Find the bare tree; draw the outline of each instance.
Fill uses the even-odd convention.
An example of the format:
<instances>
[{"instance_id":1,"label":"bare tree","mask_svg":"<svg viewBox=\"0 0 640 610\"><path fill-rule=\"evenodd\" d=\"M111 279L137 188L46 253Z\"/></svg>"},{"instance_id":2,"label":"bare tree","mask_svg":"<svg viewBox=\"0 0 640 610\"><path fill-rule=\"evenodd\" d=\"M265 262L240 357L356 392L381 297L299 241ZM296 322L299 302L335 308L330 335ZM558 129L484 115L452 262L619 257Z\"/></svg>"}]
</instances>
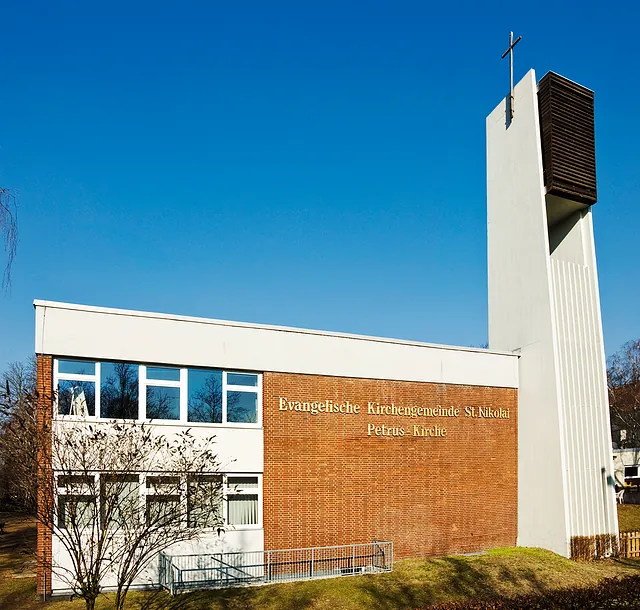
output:
<instances>
[{"instance_id":1,"label":"bare tree","mask_svg":"<svg viewBox=\"0 0 640 610\"><path fill-rule=\"evenodd\" d=\"M609 359L607 372L611 421L612 429L617 430L620 437L618 442L620 447L640 447L640 340L632 340L623 345L621 349ZM620 433L624 430L624 434Z\"/></svg>"},{"instance_id":2,"label":"bare tree","mask_svg":"<svg viewBox=\"0 0 640 610\"><path fill-rule=\"evenodd\" d=\"M222 480L213 451L213 437L197 440L187 429L169 438L161 434L151 425L132 422L116 423L54 422L51 437L53 474L49 488L40 490L40 501L37 518L65 549L70 563L52 563L48 567L78 595L84 599L88 610L92 609L105 581L112 579L116 582L115 608L121 610L130 587L157 555L178 542L198 539L205 528L222 526Z\"/></svg>"},{"instance_id":3,"label":"bare tree","mask_svg":"<svg viewBox=\"0 0 640 610\"><path fill-rule=\"evenodd\" d=\"M4 244L4 249L6 257L6 262L3 274L2 287L6 292L10 289L11 281L11 269L15 258L18 238L17 225L17 208L14 195L8 190L4 188L0 188L0 231Z\"/></svg>"},{"instance_id":4,"label":"bare tree","mask_svg":"<svg viewBox=\"0 0 640 610\"><path fill-rule=\"evenodd\" d=\"M11 464L13 489L33 511L39 524L65 551L54 560L45 552L38 557L41 566L53 573L85 601L86 609L92 610L107 580L116 583L116 610L121 610L130 587L159 553L179 542L198 539L206 528L222 527L222 480L213 450L213 437L195 438L188 428L167 438L157 426L130 421L92 422L48 419L36 406L43 399L33 388L33 369L16 363L4 376L6 388L2 395L3 419L0 437L0 456ZM23 388L19 401L13 398L16 388Z\"/></svg>"},{"instance_id":5,"label":"bare tree","mask_svg":"<svg viewBox=\"0 0 640 610\"><path fill-rule=\"evenodd\" d=\"M37 368L35 355L24 361L15 361L10 363L5 371L0 374L0 382L5 390L7 401L1 404L3 407L11 409L16 407L24 396L28 396L34 392L36 387L36 380Z\"/></svg>"},{"instance_id":6,"label":"bare tree","mask_svg":"<svg viewBox=\"0 0 640 610\"><path fill-rule=\"evenodd\" d=\"M214 436L197 439L188 428L169 437L160 433L161 427L128 420L95 422L52 419L43 415L54 406L37 392L36 377L37 364L34 358L28 361L12 363L0 377L0 462L12 498L35 515L40 527L48 531L67 556L67 562L54 561L47 555L38 556L40 565L51 571L93 609L106 580L116 584L116 609L121 610L130 587L160 552L179 542L198 539L206 528L222 528L222 480L213 450ZM104 400L111 398L112 410L126 416L131 410L130 402L137 401L137 381L129 366L116 364L104 387ZM75 388L72 397L60 395L59 400L78 400L77 392L85 392L85 388ZM70 407L61 412L73 412Z\"/></svg>"},{"instance_id":7,"label":"bare tree","mask_svg":"<svg viewBox=\"0 0 640 610\"><path fill-rule=\"evenodd\" d=\"M35 486L34 472L36 468L37 454L35 439L36 433L36 415L35 406L36 384L36 359L33 357L23 362L14 362L9 364L7 370L0 373L0 500L9 501L14 507L26 510L32 513L35 509L33 502Z\"/></svg>"}]
</instances>

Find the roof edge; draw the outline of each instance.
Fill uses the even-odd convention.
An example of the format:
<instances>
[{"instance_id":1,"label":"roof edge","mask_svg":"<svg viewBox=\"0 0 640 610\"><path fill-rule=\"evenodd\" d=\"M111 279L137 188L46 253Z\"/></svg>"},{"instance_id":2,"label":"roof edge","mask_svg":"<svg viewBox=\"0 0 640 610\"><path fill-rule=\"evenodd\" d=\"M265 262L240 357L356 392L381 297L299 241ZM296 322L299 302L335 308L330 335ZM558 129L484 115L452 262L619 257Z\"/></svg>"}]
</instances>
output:
<instances>
[{"instance_id":1,"label":"roof edge","mask_svg":"<svg viewBox=\"0 0 640 610\"><path fill-rule=\"evenodd\" d=\"M38 299L34 299L33 303L34 307L63 309L93 313L168 320L193 323L263 330L304 334L385 343L459 351L464 351L515 357L519 357L520 353L492 350L488 349L462 346L455 346L407 340L339 332L245 322L224 320L191 316L133 310L68 303Z\"/></svg>"}]
</instances>

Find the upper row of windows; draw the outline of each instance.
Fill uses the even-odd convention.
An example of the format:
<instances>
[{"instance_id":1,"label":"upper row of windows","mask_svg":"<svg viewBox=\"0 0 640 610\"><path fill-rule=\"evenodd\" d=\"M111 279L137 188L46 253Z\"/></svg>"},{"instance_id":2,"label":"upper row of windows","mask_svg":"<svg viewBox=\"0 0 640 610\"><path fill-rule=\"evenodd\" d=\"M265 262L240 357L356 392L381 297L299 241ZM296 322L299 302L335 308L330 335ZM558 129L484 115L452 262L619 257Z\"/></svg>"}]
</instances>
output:
<instances>
[{"instance_id":1,"label":"upper row of windows","mask_svg":"<svg viewBox=\"0 0 640 610\"><path fill-rule=\"evenodd\" d=\"M221 370L167 367L118 362L103 362L57 359L54 363L54 384L57 391L58 415L112 419L147 419L192 422L258 424L260 411L260 389L261 379L259 374L229 372Z\"/></svg>"}]
</instances>

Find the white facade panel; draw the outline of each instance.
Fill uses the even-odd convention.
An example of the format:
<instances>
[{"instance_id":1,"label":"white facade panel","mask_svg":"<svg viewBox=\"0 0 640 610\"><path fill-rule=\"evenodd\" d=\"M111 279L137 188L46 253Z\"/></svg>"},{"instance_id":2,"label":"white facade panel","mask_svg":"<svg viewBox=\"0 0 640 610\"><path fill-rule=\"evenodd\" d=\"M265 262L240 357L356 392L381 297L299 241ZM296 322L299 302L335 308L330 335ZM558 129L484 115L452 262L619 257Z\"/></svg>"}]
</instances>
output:
<instances>
[{"instance_id":1,"label":"white facade panel","mask_svg":"<svg viewBox=\"0 0 640 610\"><path fill-rule=\"evenodd\" d=\"M231 424L225 425L187 422L183 424L177 424L169 422L160 422L156 420L147 425L160 435L170 438L188 427L196 442L200 440L215 436L214 449L220 472L247 473L262 473L264 469L263 428L235 427ZM78 420L58 420L58 425L78 427ZM88 421L94 427L111 425L109 421Z\"/></svg>"},{"instance_id":2,"label":"white facade panel","mask_svg":"<svg viewBox=\"0 0 640 610\"><path fill-rule=\"evenodd\" d=\"M354 377L501 387L518 387L517 355L467 348L455 348L377 338L227 322L36 301L36 352L56 355L178 365Z\"/></svg>"},{"instance_id":3,"label":"white facade panel","mask_svg":"<svg viewBox=\"0 0 640 610\"><path fill-rule=\"evenodd\" d=\"M260 483L256 492L259 496L258 523L254 525L224 525L222 530L208 529L196 540L180 542L169 547L164 553L177 555L223 553L264 550L264 535L262 511L262 486L261 479L264 468L263 430L254 428L236 428L216 425L200 424L177 425L169 422L148 424L156 434L169 438L188 427L196 442L200 439L215 436L213 448L219 466L217 472L234 476L258 475ZM71 558L62 541L56 534L52 536L52 552L55 568L52 574L52 591L58 595L71 589L68 578L73 572L73 564ZM134 582L134 586L147 586L159 584L158 565L157 556ZM77 420L57 420L57 426L64 427L92 426L109 428L111 423L103 421L81 422ZM102 582L106 590L116 585L115 574L108 574ZM56 473L56 461L52 465ZM141 495L141 504L145 499Z\"/></svg>"}]
</instances>

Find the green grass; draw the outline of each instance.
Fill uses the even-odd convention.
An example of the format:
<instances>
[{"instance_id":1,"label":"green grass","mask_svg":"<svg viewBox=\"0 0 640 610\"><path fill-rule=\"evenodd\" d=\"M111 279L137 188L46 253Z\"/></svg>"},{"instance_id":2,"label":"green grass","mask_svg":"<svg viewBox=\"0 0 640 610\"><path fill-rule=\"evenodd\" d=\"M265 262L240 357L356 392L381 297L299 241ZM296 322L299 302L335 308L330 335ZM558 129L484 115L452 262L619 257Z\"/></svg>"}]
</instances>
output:
<instances>
[{"instance_id":1,"label":"green grass","mask_svg":"<svg viewBox=\"0 0 640 610\"><path fill-rule=\"evenodd\" d=\"M617 505L618 511L619 530L622 532L635 531L640 531L640 505L624 504L626 505Z\"/></svg>"},{"instance_id":2,"label":"green grass","mask_svg":"<svg viewBox=\"0 0 640 610\"><path fill-rule=\"evenodd\" d=\"M274 585L213 591L203 591L171 597L164 592L131 592L127 604L131 610L237 610L243 609L272 610L351 610L374 608L387 610L423 608L435 603L549 591L553 589L596 584L604 578L640 573L640 562L608 560L590 563L573 562L539 549L495 549L483 555L449 557L399 561L394 566L394 571L386 574L348 577ZM6 534L0 537L0 608L32 610L81 610L85 604L80 600L43 603L35 599L35 578L29 575L31 556L27 551L34 543L34 526L28 521L11 518ZM97 606L99 610L112 608L112 597L108 595L100 598Z\"/></svg>"}]
</instances>

